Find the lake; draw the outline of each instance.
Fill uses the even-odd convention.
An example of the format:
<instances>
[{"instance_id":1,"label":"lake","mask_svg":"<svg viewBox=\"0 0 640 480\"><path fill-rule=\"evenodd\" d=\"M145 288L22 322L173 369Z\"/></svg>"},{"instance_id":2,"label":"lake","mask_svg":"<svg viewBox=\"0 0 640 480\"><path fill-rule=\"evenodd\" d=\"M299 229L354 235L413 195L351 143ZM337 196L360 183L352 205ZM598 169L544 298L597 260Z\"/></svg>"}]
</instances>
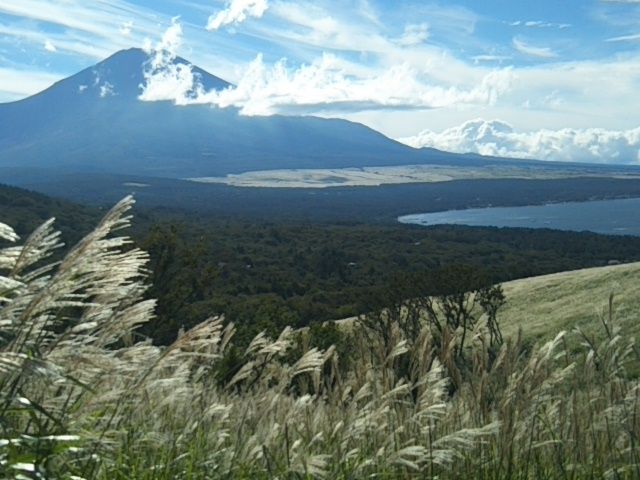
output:
<instances>
[{"instance_id":1,"label":"lake","mask_svg":"<svg viewBox=\"0 0 640 480\"><path fill-rule=\"evenodd\" d=\"M397 218L401 223L425 225L452 224L475 226L515 227L530 228L544 228L575 231L590 231L603 234L630 235L640 236L640 198L580 202L572 202L534 206L512 207L494 207L407 215Z\"/></svg>"}]
</instances>

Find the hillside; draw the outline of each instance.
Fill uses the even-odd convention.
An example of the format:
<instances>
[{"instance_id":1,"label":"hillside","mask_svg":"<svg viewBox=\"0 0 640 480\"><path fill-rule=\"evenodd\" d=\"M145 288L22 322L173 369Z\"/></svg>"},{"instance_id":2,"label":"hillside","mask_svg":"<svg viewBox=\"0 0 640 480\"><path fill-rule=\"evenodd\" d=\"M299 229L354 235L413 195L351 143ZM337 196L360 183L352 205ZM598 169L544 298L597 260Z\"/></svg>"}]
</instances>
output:
<instances>
[{"instance_id":1,"label":"hillside","mask_svg":"<svg viewBox=\"0 0 640 480\"><path fill-rule=\"evenodd\" d=\"M508 301L498 315L503 331L506 335L514 335L520 327L527 338L546 338L554 336L561 330L570 330L577 326L587 331L602 331L599 321L600 316L608 312L609 295L613 292L615 317L624 327L625 331L635 334L640 333L640 324L638 316L640 311L640 284L638 280L640 273L640 262L626 264L592 268L563 272L506 282L502 285Z\"/></svg>"},{"instance_id":2,"label":"hillside","mask_svg":"<svg viewBox=\"0 0 640 480\"><path fill-rule=\"evenodd\" d=\"M507 301L499 311L497 318L504 336L515 338L520 328L526 342L547 341L553 338L561 331L570 331L578 327L583 331L601 338L604 332L601 320L602 316L609 317L609 298L613 293L613 302L614 322L622 327L623 331L633 335L640 334L640 285L637 281L640 271L640 262L632 262L624 264L571 270L519 279L501 283ZM346 327L349 332L358 316L337 320L338 324Z\"/></svg>"},{"instance_id":3,"label":"hillside","mask_svg":"<svg viewBox=\"0 0 640 480\"><path fill-rule=\"evenodd\" d=\"M0 344L0 396L5 444L0 457L0 476L7 478L63 478L128 479L153 477L159 480L182 478L275 478L336 479L370 478L406 479L511 478L638 478L636 437L638 430L638 387L632 337L622 330L620 336L577 346L560 336L542 346L506 342L496 358L492 335L476 331L463 351L464 331L438 336L427 325L411 330L384 323L361 325L342 350L315 346L287 327L274 337L260 333L248 345L238 345L234 327L215 315L182 334L167 349L133 341L138 326L153 320L154 302L143 299L146 258L137 249L124 250L105 236L126 222L132 201L129 197L115 207L80 249L72 251L60 264L40 269L37 262L53 248L44 234L34 239L33 250L44 254L20 255L21 268L16 268L15 249L0 251L4 288L0 311L6 341ZM572 287L566 273L541 281L540 288ZM593 274L577 273L579 281L600 283ZM12 240L11 230L4 229L4 238ZM512 290L514 305L519 305L517 292Z\"/></svg>"},{"instance_id":4,"label":"hillside","mask_svg":"<svg viewBox=\"0 0 640 480\"><path fill-rule=\"evenodd\" d=\"M55 217L57 227L62 233L64 241L71 243L77 241L89 231L104 212L104 209L88 207L68 201L52 198L42 194L20 188L0 184L0 222L10 225L14 228L18 235L23 236L30 234L34 229L50 218Z\"/></svg>"}]
</instances>

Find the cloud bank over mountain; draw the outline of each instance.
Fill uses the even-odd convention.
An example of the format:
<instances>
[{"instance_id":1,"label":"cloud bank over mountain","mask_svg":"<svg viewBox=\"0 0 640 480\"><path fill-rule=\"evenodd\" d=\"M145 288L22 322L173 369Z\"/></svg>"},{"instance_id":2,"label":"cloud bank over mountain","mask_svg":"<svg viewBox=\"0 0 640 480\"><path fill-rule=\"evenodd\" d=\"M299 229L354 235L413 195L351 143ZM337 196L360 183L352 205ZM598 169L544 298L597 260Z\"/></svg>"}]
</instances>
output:
<instances>
[{"instance_id":1,"label":"cloud bank over mountain","mask_svg":"<svg viewBox=\"0 0 640 480\"><path fill-rule=\"evenodd\" d=\"M493 105L499 96L508 90L513 76L509 69L490 71L477 85L468 87L442 86L426 81L422 75L407 63L398 64L381 73L372 75L364 72L358 75L348 70L348 65L332 54L325 54L310 63L297 67L290 67L284 58L270 65L265 63L261 53L251 62L236 85L224 90L204 91L189 65L174 63L181 41L182 29L180 23L175 21L154 47L148 46L147 50L152 56L140 97L144 101L172 101L178 105L199 104L208 104L219 107L237 107L243 115L270 115L280 113L313 113L319 110L344 112L365 110L404 109L427 109L469 104Z\"/></svg>"},{"instance_id":2,"label":"cloud bank over mountain","mask_svg":"<svg viewBox=\"0 0 640 480\"><path fill-rule=\"evenodd\" d=\"M544 129L530 132L518 132L508 123L497 120L476 119L438 133L430 130L425 130L415 136L402 138L397 140L416 148L429 147L459 153L475 153L483 155L529 159L602 163L633 164L640 164L640 127L623 131L606 130L601 128L548 130Z\"/></svg>"}]
</instances>

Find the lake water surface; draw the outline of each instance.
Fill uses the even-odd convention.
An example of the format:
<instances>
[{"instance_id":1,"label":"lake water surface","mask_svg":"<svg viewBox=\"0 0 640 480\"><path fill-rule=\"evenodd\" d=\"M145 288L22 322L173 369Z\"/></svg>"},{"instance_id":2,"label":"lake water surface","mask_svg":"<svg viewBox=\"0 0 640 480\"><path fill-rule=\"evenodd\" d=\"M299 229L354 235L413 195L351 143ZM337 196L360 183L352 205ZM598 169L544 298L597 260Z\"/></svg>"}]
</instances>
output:
<instances>
[{"instance_id":1,"label":"lake water surface","mask_svg":"<svg viewBox=\"0 0 640 480\"><path fill-rule=\"evenodd\" d=\"M511 207L496 207L439 212L433 213L404 215L397 219L402 223L425 225L454 224L476 226L517 227L530 228L545 228L575 231L591 231L595 233L640 236L640 198L562 203L537 206Z\"/></svg>"}]
</instances>

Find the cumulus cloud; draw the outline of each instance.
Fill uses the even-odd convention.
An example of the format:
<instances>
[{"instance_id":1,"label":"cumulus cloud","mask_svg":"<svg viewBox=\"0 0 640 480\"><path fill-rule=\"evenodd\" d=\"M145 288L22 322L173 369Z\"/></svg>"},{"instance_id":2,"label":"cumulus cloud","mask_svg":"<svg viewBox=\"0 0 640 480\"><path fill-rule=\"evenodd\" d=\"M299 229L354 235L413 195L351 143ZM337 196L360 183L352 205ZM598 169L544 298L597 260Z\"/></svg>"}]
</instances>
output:
<instances>
[{"instance_id":1,"label":"cumulus cloud","mask_svg":"<svg viewBox=\"0 0 640 480\"><path fill-rule=\"evenodd\" d=\"M220 106L236 106L241 108L241 113L249 115L266 115L294 110L308 111L327 110L347 111L369 109L430 109L462 104L493 104L500 94L509 88L511 76L509 71L498 71L488 74L478 86L468 89L432 85L422 81L421 76L407 64L397 65L378 75L354 77L342 70L339 59L332 55L326 54L309 64L292 70L283 59L272 66L265 65L260 55L254 60L236 87L204 96L204 100Z\"/></svg>"},{"instance_id":2,"label":"cumulus cloud","mask_svg":"<svg viewBox=\"0 0 640 480\"><path fill-rule=\"evenodd\" d=\"M552 49L548 47L544 47L536 46L529 44L519 38L515 37L512 41L514 48L521 53L530 56L541 58L553 58L557 57L557 53L555 53Z\"/></svg>"},{"instance_id":3,"label":"cumulus cloud","mask_svg":"<svg viewBox=\"0 0 640 480\"><path fill-rule=\"evenodd\" d=\"M172 101L177 104L184 105L203 93L203 88L194 73L190 64L176 62L177 52L182 43L182 27L177 18L174 18L171 26L167 29L158 43L154 46L149 43L144 48L151 58L144 73L145 83L142 87L142 92L138 99L145 101Z\"/></svg>"},{"instance_id":4,"label":"cumulus cloud","mask_svg":"<svg viewBox=\"0 0 640 480\"><path fill-rule=\"evenodd\" d=\"M226 8L216 14L209 17L206 29L210 31L214 31L224 26L240 23L244 21L249 17L260 18L268 8L267 0L229 0L227 4Z\"/></svg>"},{"instance_id":5,"label":"cumulus cloud","mask_svg":"<svg viewBox=\"0 0 640 480\"><path fill-rule=\"evenodd\" d=\"M47 39L44 43L44 49L49 52L53 53L57 51L57 49L55 46L51 41L52 40Z\"/></svg>"},{"instance_id":6,"label":"cumulus cloud","mask_svg":"<svg viewBox=\"0 0 640 480\"><path fill-rule=\"evenodd\" d=\"M559 161L631 164L640 162L640 127L623 131L616 131L597 128L579 129L541 130L530 132L517 132L510 124L497 120L488 121L481 119L476 119L438 133L426 130L413 137L401 138L397 140L416 148L429 147L460 153L474 153L491 156Z\"/></svg>"}]
</instances>

